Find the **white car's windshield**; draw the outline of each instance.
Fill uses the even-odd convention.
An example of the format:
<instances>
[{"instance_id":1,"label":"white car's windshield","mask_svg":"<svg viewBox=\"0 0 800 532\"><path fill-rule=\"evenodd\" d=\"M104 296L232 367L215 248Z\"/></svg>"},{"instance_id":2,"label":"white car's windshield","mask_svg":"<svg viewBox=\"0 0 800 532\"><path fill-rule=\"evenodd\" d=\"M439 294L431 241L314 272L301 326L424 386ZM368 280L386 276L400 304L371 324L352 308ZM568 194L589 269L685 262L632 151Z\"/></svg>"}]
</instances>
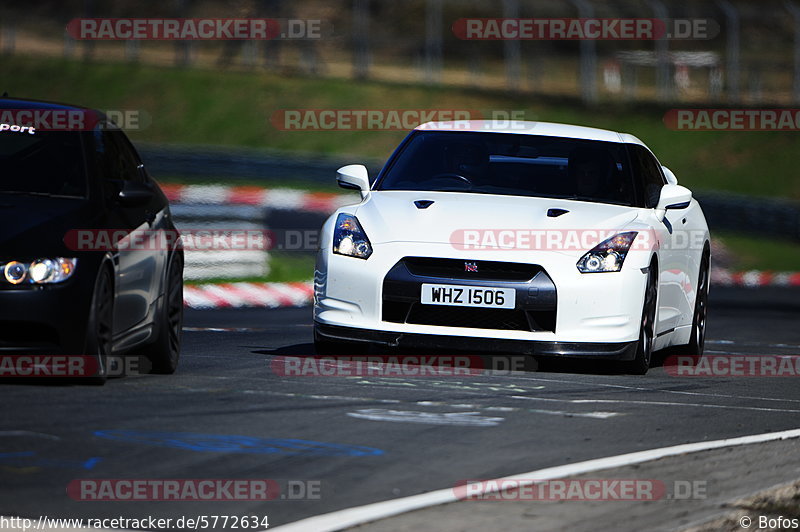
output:
<instances>
[{"instance_id":1,"label":"white car's windshield","mask_svg":"<svg viewBox=\"0 0 800 532\"><path fill-rule=\"evenodd\" d=\"M377 186L377 190L401 190L444 191L573 199L596 202L632 205L637 203L631 170L625 144L558 137L515 134L460 132L416 132L396 156Z\"/></svg>"}]
</instances>

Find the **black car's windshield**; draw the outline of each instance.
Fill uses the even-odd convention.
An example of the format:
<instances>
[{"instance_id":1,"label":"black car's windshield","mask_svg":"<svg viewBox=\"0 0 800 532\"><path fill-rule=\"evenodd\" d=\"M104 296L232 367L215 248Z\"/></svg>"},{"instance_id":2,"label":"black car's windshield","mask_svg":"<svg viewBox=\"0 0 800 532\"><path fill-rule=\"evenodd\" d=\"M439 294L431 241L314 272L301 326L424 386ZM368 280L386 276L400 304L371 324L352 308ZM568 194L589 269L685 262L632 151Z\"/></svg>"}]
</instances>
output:
<instances>
[{"instance_id":1,"label":"black car's windshield","mask_svg":"<svg viewBox=\"0 0 800 532\"><path fill-rule=\"evenodd\" d=\"M1 128L0 133L0 194L6 193L82 197L86 196L87 184L81 135L75 132L53 131L35 131L35 133L13 131L9 128Z\"/></svg>"},{"instance_id":2,"label":"black car's windshield","mask_svg":"<svg viewBox=\"0 0 800 532\"><path fill-rule=\"evenodd\" d=\"M379 183L377 190L445 191L560 198L635 206L635 195L631 170L624 144L568 138L519 134L459 132L417 132L405 145Z\"/></svg>"}]
</instances>

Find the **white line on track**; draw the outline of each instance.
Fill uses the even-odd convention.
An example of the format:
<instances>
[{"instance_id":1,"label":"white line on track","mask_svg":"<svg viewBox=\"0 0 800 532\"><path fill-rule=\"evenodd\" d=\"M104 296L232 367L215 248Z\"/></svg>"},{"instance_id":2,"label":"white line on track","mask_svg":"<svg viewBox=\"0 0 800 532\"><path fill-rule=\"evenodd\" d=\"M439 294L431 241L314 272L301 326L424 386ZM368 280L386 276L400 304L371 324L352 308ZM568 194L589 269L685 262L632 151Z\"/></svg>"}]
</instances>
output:
<instances>
[{"instance_id":1,"label":"white line on track","mask_svg":"<svg viewBox=\"0 0 800 532\"><path fill-rule=\"evenodd\" d=\"M533 409L528 409L527 412L550 415L556 415L568 417L583 417L597 419L606 419L620 415L625 415L617 412L606 412L602 411L588 412L575 412L555 410Z\"/></svg>"},{"instance_id":2,"label":"white line on track","mask_svg":"<svg viewBox=\"0 0 800 532\"><path fill-rule=\"evenodd\" d=\"M419 401L413 402L405 401L411 405L444 407L449 408L463 408L467 407L483 411L502 412L517 412L521 411L539 414L598 419L605 419L626 414L617 412L598 411L594 412L578 412L559 410L531 409L524 409L516 407L500 406L489 406L458 404L450 404L445 402L431 401ZM402 404L404 401L363 397L355 397L332 395L315 395L259 390L241 390L240 393L251 394L261 394L286 397L294 397L308 399L354 401Z\"/></svg>"},{"instance_id":3,"label":"white line on track","mask_svg":"<svg viewBox=\"0 0 800 532\"><path fill-rule=\"evenodd\" d=\"M57 436L43 433L29 431L23 430L8 430L4 431L0 431L0 437L5 437L9 436L13 437L20 436L32 436L46 439L55 440L60 440L61 438Z\"/></svg>"},{"instance_id":4,"label":"white line on track","mask_svg":"<svg viewBox=\"0 0 800 532\"><path fill-rule=\"evenodd\" d=\"M785 409L732 405L718 405L698 403L671 402L665 401L625 400L599 399L563 399L547 398L527 396L509 396L515 399L554 402L573 404L618 404L629 405L631 404L661 406L676 406L721 409L759 411L789 413L800 413L800 410L790 409Z\"/></svg>"},{"instance_id":5,"label":"white line on track","mask_svg":"<svg viewBox=\"0 0 800 532\"><path fill-rule=\"evenodd\" d=\"M534 377L515 377L522 378L526 380L572 384L578 385L584 387L581 391L585 391L586 385L593 385L603 387L642 391L654 393L665 393L706 397L738 399L745 399L766 401L789 402L800 403L800 399L773 398L752 396L747 396L686 391L680 390L672 390L606 383L594 382L584 382L559 379L550 379ZM514 377L506 377L510 379Z\"/></svg>"},{"instance_id":6,"label":"white line on track","mask_svg":"<svg viewBox=\"0 0 800 532\"><path fill-rule=\"evenodd\" d=\"M775 398L755 396L711 393L663 389L588 381L575 381L571 380L509 375L505 375L503 379L512 380L537 381L564 384L572 384L581 386L581 392L588 392L586 386L592 386L630 390L652 393L659 393L728 399L800 403L800 399ZM474 381L462 388L458 388L458 392L470 395L483 395L485 391L470 387L470 385L485 386L494 386L489 383ZM399 385L376 381L354 381L349 376L345 382L356 382L360 384L368 384L374 387L388 387L395 388ZM315 385L322 387L328 386L337 387L342 383L319 380L315 381ZM214 375L195 375L194 378L203 378L211 380L220 379L231 379L227 377ZM488 391L511 391L526 392L545 387L527 387L523 389L513 390L500 389ZM263 382L263 377L236 377L240 380L250 380ZM409 383L402 383L402 385L413 386L420 390L425 388ZM440 385L440 381L427 381L422 384L429 384ZM461 381L453 381L449 384L459 384Z\"/></svg>"},{"instance_id":7,"label":"white line on track","mask_svg":"<svg viewBox=\"0 0 800 532\"><path fill-rule=\"evenodd\" d=\"M760 347L781 348L785 348L800 349L800 345L796 344L777 343L773 344L758 343L746 342L739 342L728 340L715 340L717 341L706 340L707 345L708 344L733 345L751 347Z\"/></svg>"},{"instance_id":8,"label":"white line on track","mask_svg":"<svg viewBox=\"0 0 800 532\"><path fill-rule=\"evenodd\" d=\"M383 409L364 409L346 414L350 417L374 421L416 423L449 426L492 427L502 422L505 418L497 417L480 416L480 412L429 412Z\"/></svg>"},{"instance_id":9,"label":"white line on track","mask_svg":"<svg viewBox=\"0 0 800 532\"><path fill-rule=\"evenodd\" d=\"M748 352L734 351L710 350L704 350L704 354L719 354L739 356L756 357L771 357L784 358L795 359L798 355L791 354L761 353Z\"/></svg>"},{"instance_id":10,"label":"white line on track","mask_svg":"<svg viewBox=\"0 0 800 532\"><path fill-rule=\"evenodd\" d=\"M735 438L678 445L630 453L547 468L484 482L478 484L479 491L483 493L492 493L500 490L491 487L501 485L506 481L512 481L517 486L521 487L548 480L559 479L619 467L642 463L667 457L721 448L752 444L800 437L800 428L785 431L739 437ZM346 509L308 518L272 529L284 532L296 532L312 530L316 532L332 532L424 508L460 501L452 487L415 495Z\"/></svg>"},{"instance_id":11,"label":"white line on track","mask_svg":"<svg viewBox=\"0 0 800 532\"><path fill-rule=\"evenodd\" d=\"M594 386L653 393L660 393L726 399L784 402L793 403L800 403L800 399L773 398L765 397L724 394L697 392L652 388L587 381L576 381L560 379L550 379L534 377L510 376L506 374L505 379L514 379L528 381L538 381L565 384L574 384L582 387L581 392L587 392L586 386ZM473 382L457 388L460 393L476 395L483 395L485 391L476 387L479 385L487 386L486 383ZM386 382L370 381L359 381L358 384L368 384L374 387L395 387L399 385ZM492 389L492 391L515 391L520 392L543 387L528 387L515 390ZM415 384L403 383L407 386L415 386L419 391L426 388ZM321 380L319 384L325 384ZM454 380L453 385L458 384Z\"/></svg>"}]
</instances>

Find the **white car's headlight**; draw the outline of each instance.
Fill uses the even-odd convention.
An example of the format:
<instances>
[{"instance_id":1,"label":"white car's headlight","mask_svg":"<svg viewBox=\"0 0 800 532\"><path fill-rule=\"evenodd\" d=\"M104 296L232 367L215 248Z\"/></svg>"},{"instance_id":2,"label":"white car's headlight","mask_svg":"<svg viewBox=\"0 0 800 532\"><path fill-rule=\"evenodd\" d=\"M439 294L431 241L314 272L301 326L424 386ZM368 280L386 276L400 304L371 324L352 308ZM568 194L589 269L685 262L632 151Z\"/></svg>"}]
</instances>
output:
<instances>
[{"instance_id":1,"label":"white car's headlight","mask_svg":"<svg viewBox=\"0 0 800 532\"><path fill-rule=\"evenodd\" d=\"M2 266L2 270L5 278L9 283L14 284L28 283L29 284L43 284L60 283L70 278L74 273L77 263L77 259L73 258L45 258L36 260L31 263L27 263L15 261L11 261Z\"/></svg>"},{"instance_id":2,"label":"white car's headlight","mask_svg":"<svg viewBox=\"0 0 800 532\"><path fill-rule=\"evenodd\" d=\"M372 248L370 242L355 216L344 214L339 214L336 221L333 236L333 252L337 254L359 258L366 259L372 254Z\"/></svg>"},{"instance_id":3,"label":"white car's headlight","mask_svg":"<svg viewBox=\"0 0 800 532\"><path fill-rule=\"evenodd\" d=\"M632 244L638 233L633 231L618 234L603 241L581 257L576 266L581 273L617 272L621 270L624 261Z\"/></svg>"}]
</instances>

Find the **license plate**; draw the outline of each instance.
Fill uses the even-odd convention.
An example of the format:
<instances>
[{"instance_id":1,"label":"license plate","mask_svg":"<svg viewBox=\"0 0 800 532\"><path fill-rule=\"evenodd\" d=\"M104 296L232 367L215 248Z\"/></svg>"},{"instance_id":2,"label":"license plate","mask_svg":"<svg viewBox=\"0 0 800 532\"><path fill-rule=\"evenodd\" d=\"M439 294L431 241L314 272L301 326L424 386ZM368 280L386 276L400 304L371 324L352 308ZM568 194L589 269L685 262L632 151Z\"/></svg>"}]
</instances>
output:
<instances>
[{"instance_id":1,"label":"license plate","mask_svg":"<svg viewBox=\"0 0 800 532\"><path fill-rule=\"evenodd\" d=\"M422 284L421 293L421 303L432 305L463 306L472 307L514 309L516 291L512 288L500 288L454 285Z\"/></svg>"}]
</instances>

